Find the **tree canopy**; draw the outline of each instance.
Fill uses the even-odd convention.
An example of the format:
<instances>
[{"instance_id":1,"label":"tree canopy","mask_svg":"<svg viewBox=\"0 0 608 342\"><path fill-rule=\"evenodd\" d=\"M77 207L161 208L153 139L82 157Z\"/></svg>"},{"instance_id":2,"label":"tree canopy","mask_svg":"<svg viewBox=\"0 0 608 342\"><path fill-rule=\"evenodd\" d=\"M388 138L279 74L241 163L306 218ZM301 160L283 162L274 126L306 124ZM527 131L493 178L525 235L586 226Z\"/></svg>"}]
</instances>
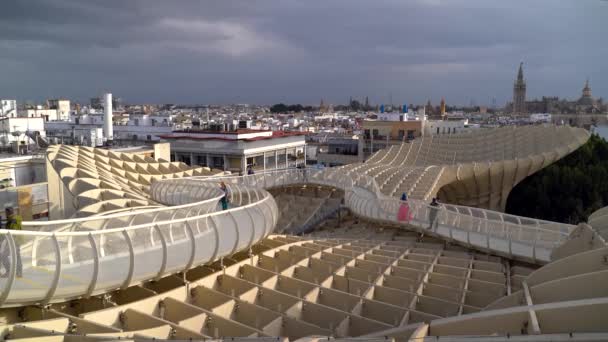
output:
<instances>
[{"instance_id":1,"label":"tree canopy","mask_svg":"<svg viewBox=\"0 0 608 342\"><path fill-rule=\"evenodd\" d=\"M512 190L507 202L506 213L548 220L575 224L586 221L589 215L598 209L608 205L608 142L597 135L592 135L588 142L572 153L555 163L525 179Z\"/></svg>"},{"instance_id":2,"label":"tree canopy","mask_svg":"<svg viewBox=\"0 0 608 342\"><path fill-rule=\"evenodd\" d=\"M270 107L270 111L273 113L286 113L293 112L312 111L314 107L310 106L304 106L300 104L290 105L288 105L281 103L274 105Z\"/></svg>"}]
</instances>

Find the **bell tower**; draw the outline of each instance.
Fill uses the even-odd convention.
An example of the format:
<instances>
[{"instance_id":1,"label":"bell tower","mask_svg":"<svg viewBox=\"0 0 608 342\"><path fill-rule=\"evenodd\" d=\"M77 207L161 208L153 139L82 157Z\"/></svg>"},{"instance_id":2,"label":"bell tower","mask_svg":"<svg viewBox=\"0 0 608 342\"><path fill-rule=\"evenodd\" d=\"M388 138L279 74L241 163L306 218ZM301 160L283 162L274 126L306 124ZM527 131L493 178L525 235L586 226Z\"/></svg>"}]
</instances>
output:
<instances>
[{"instance_id":1,"label":"bell tower","mask_svg":"<svg viewBox=\"0 0 608 342\"><path fill-rule=\"evenodd\" d=\"M523 62L521 62L519 68L517 78L514 84L513 93L513 114L522 114L526 113L526 107L525 103L526 99L526 85L523 74Z\"/></svg>"}]
</instances>

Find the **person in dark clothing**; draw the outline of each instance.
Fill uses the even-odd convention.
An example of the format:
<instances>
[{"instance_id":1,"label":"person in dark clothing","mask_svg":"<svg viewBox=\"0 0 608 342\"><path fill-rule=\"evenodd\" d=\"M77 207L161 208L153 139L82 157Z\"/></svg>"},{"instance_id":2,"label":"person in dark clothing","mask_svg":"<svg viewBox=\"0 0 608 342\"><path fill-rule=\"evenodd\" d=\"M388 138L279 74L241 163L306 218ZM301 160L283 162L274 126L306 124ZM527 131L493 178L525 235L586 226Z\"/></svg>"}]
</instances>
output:
<instances>
[{"instance_id":1,"label":"person in dark clothing","mask_svg":"<svg viewBox=\"0 0 608 342\"><path fill-rule=\"evenodd\" d=\"M229 191L225 183L223 181L221 182L220 183L220 190L222 190L224 194L222 198L220 199L220 203L222 207L222 210L226 210L228 209L229 197Z\"/></svg>"},{"instance_id":2,"label":"person in dark clothing","mask_svg":"<svg viewBox=\"0 0 608 342\"><path fill-rule=\"evenodd\" d=\"M436 198L433 198L431 203L428 205L430 206L429 211L429 229L433 230L432 229L437 227L438 220L437 219L438 214L440 206Z\"/></svg>"},{"instance_id":3,"label":"person in dark clothing","mask_svg":"<svg viewBox=\"0 0 608 342\"><path fill-rule=\"evenodd\" d=\"M307 183L308 182L307 173L307 169L305 165L303 164L299 164L297 167L297 169L303 170L301 171L303 182L303 183Z\"/></svg>"},{"instance_id":4,"label":"person in dark clothing","mask_svg":"<svg viewBox=\"0 0 608 342\"><path fill-rule=\"evenodd\" d=\"M0 263L4 269L4 273L0 277L7 277L11 266L9 241L6 235L0 235ZM14 209L10 207L5 208L6 220L5 229L10 230L18 231L22 230L22 219L20 215L14 213ZM17 235L14 239L16 251L16 277L22 277L22 266L21 253L20 251L22 242L22 237Z\"/></svg>"},{"instance_id":5,"label":"person in dark clothing","mask_svg":"<svg viewBox=\"0 0 608 342\"><path fill-rule=\"evenodd\" d=\"M249 166L248 169L247 174L249 175L253 175L254 173L254 171L252 166Z\"/></svg>"}]
</instances>

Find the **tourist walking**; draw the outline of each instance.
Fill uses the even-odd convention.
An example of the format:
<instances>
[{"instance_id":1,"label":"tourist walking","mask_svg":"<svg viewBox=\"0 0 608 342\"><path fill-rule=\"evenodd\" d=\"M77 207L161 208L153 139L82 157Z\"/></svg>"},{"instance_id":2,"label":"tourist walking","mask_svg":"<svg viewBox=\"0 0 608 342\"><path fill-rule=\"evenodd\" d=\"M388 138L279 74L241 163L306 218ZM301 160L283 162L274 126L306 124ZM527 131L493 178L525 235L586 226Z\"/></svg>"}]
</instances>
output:
<instances>
[{"instance_id":1,"label":"tourist walking","mask_svg":"<svg viewBox=\"0 0 608 342\"><path fill-rule=\"evenodd\" d=\"M440 204L438 203L436 198L433 198L431 203L428 205L430 206L429 211L429 229L432 230L437 227L438 222L437 218L440 207Z\"/></svg>"},{"instance_id":2,"label":"tourist walking","mask_svg":"<svg viewBox=\"0 0 608 342\"><path fill-rule=\"evenodd\" d=\"M0 276L1 277L7 277L9 273L11 265L11 260L9 242L7 235L2 234L0 237L0 262L5 271ZM22 230L22 217L14 213L14 209L8 206L5 210L6 218L5 229L10 230ZM20 250L22 242L22 238L19 236L14 236L16 256L16 277L22 277L22 263Z\"/></svg>"},{"instance_id":3,"label":"tourist walking","mask_svg":"<svg viewBox=\"0 0 608 342\"><path fill-rule=\"evenodd\" d=\"M249 166L248 169L247 174L249 175L253 175L254 173L254 171L252 166Z\"/></svg>"},{"instance_id":4,"label":"tourist walking","mask_svg":"<svg viewBox=\"0 0 608 342\"><path fill-rule=\"evenodd\" d=\"M403 193L401 197L401 202L398 213L397 218L398 221L401 222L409 223L411 219L411 213L409 204L407 198L407 194Z\"/></svg>"},{"instance_id":5,"label":"tourist walking","mask_svg":"<svg viewBox=\"0 0 608 342\"><path fill-rule=\"evenodd\" d=\"M224 182L222 182L224 181L220 182L220 190L222 190L223 194L222 198L220 199L220 203L223 211L228 209L229 197L229 192L228 188Z\"/></svg>"},{"instance_id":6,"label":"tourist walking","mask_svg":"<svg viewBox=\"0 0 608 342\"><path fill-rule=\"evenodd\" d=\"M303 183L307 183L308 182L307 173L307 169L305 165L303 164L299 164L297 167L297 168L302 170L302 173Z\"/></svg>"}]
</instances>

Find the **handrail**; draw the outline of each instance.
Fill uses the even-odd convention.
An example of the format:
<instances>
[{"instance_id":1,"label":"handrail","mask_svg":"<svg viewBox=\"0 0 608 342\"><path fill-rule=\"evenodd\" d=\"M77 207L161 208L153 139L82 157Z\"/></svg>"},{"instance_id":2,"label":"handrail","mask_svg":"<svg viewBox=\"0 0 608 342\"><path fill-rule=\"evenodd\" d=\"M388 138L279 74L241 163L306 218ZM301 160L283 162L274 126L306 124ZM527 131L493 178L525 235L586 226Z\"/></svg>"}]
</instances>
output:
<instances>
[{"instance_id":1,"label":"handrail","mask_svg":"<svg viewBox=\"0 0 608 342\"><path fill-rule=\"evenodd\" d=\"M569 227L565 233L566 235L573 230L576 226L574 225L559 223L540 219L525 217L514 215L504 213L488 209L475 208L475 210L485 213L484 215L489 216L487 213L493 214L491 216L498 217L507 217L512 218L516 220L524 218L527 221L535 222L534 226L539 226L542 224L558 224L564 227ZM365 178L372 178L367 181L370 185L371 189L367 188L376 194L380 198L391 199L395 197L385 195L380 189L376 182L375 178L370 176L361 174L357 174L358 179ZM458 209L467 210L471 207L453 204L445 204L443 205L453 209L458 212ZM408 201L420 201L415 199L411 199ZM354 172L348 172L349 175ZM488 218L490 220L494 219Z\"/></svg>"},{"instance_id":2,"label":"handrail","mask_svg":"<svg viewBox=\"0 0 608 342\"><path fill-rule=\"evenodd\" d=\"M349 176L342 169L293 169L265 172L243 176L194 177L156 181L151 185L151 194L155 200L167 204L180 204L160 211L145 210L131 214L128 220L114 222L116 226L103 225L102 229L77 230L87 219L68 219L61 222L71 223L72 231L14 231L0 230L0 238L14 240L21 252L32 256L28 262L37 266L39 260L47 259L42 265L56 265L49 281L50 287L36 291L29 289L29 299L19 298L19 290L12 281L3 287L14 286L12 290L1 304L48 303L90 295L183 271L195 265L212 261L249 247L272 232L278 219L278 209L273 197L265 189L289 184L310 183L331 186L345 191L345 205L363 218L401 225L432 235L440 236L495 253L502 253L534 262L547 262L551 249L565 240L569 231L569 225L551 223L551 229L538 225L521 224L522 218L516 217L519 223L504 221L504 214L482 209L444 205L437 212L438 225L429 227L429 214L433 208L423 201L411 199L408 203L413 216L410 222L398 222L397 215L403 202L382 193L373 177L365 175ZM81 286L64 284L63 274L91 264L93 272L87 282ZM232 193L232 202L238 206L219 212L216 203L223 194L218 190L217 181L224 181ZM9 249L11 260L16 260L18 248ZM33 272L43 266L24 268L24 272ZM121 263L126 271L122 275L117 263ZM501 220L487 219L496 214ZM137 222L138 217L146 218L145 222ZM184 200L195 203L181 205ZM32 253L28 254L26 248L32 248ZM28 244L34 238L37 244ZM99 216L87 220L100 220ZM201 207L201 203L212 204Z\"/></svg>"},{"instance_id":3,"label":"handrail","mask_svg":"<svg viewBox=\"0 0 608 342\"><path fill-rule=\"evenodd\" d=\"M485 209L474 208L474 210L483 215L484 219L489 216L514 218L520 221L523 219L538 223L534 225L508 223L505 219L498 220L487 218L488 221L500 222L502 226L515 227L534 232L541 232L549 234L559 234L561 243L575 226L571 225L534 219L520 217ZM350 183L342 189L351 188L356 185L372 192L378 199L380 203L400 203L399 199L385 195L380 191L374 178L366 175L360 175L356 180L349 177L344 177L344 173L340 173L339 176L343 183ZM318 175L326 174L322 183L329 185L339 185L339 182L327 181L334 175L338 174L339 169L306 169L306 171L299 169L289 170L271 171L254 175L242 176L245 183L255 183L247 180L264 175L274 175L278 173L284 174L287 173L294 174L308 172L312 175L308 180L313 182L319 180ZM469 211L470 207L447 204L443 204L441 208L458 216L473 219L483 219L470 214L468 216L457 209L461 209ZM421 207L431 208L428 204L420 200L410 199L409 203ZM559 231L541 228L539 223L555 225L560 227ZM286 177L292 180L297 180L299 177ZM236 179L237 177L231 177Z\"/></svg>"},{"instance_id":4,"label":"handrail","mask_svg":"<svg viewBox=\"0 0 608 342\"><path fill-rule=\"evenodd\" d=\"M166 215L150 215L145 223L141 223L126 219L122 226L94 230L49 232L25 230L19 231L0 230L0 238L22 240L17 244L24 259L24 278L37 273L33 278L48 277L44 270L50 275L50 287L43 289L31 289L15 288L13 282L1 286L7 290L13 283L13 289L0 303L9 305L42 304L89 296L117 288L124 288L145 280L158 278L215 260L249 247L272 232L276 224L278 209L271 194L261 188L247 189L234 185L235 207L222 211L210 208L199 210L195 216L191 209L183 210L193 205L166 207L170 209L179 208ZM194 202L198 204L212 202L217 208L218 198L224 195L215 187L206 182L196 181L199 187L190 193L190 200L197 200L194 196L211 194L213 198ZM71 278L83 278L83 285L66 285L64 275L72 269ZM8 251L10 260L16 261L18 249L14 248ZM115 263L126 259L125 272ZM153 194L165 185L159 184L151 189ZM74 244L79 246L79 253L73 256ZM175 217L180 210L184 211L186 217ZM126 255L124 248L116 247L116 243L126 244ZM81 224L82 220L71 220L74 226ZM173 195L163 191L166 200ZM157 251L161 251L160 265L155 265L159 262ZM89 278L80 274L92 271ZM178 180L182 186L189 180ZM173 186L174 191L180 191L180 186ZM216 224L222 225L222 229L215 229ZM15 269L15 262L11 262L11 268ZM48 241L55 242L48 247ZM43 259L47 261L40 266Z\"/></svg>"},{"instance_id":5,"label":"handrail","mask_svg":"<svg viewBox=\"0 0 608 342\"><path fill-rule=\"evenodd\" d=\"M121 218L134 215L130 212L126 212L120 212L105 216L92 216L46 221L23 221L21 226L28 227L45 226L67 224L82 222ZM137 214L143 214L160 212L165 211L174 211L175 209L179 209L195 207L207 203L217 202L223 195L219 195L212 198L206 199L199 202L190 203L168 207L157 207L150 209L137 210Z\"/></svg>"}]
</instances>

